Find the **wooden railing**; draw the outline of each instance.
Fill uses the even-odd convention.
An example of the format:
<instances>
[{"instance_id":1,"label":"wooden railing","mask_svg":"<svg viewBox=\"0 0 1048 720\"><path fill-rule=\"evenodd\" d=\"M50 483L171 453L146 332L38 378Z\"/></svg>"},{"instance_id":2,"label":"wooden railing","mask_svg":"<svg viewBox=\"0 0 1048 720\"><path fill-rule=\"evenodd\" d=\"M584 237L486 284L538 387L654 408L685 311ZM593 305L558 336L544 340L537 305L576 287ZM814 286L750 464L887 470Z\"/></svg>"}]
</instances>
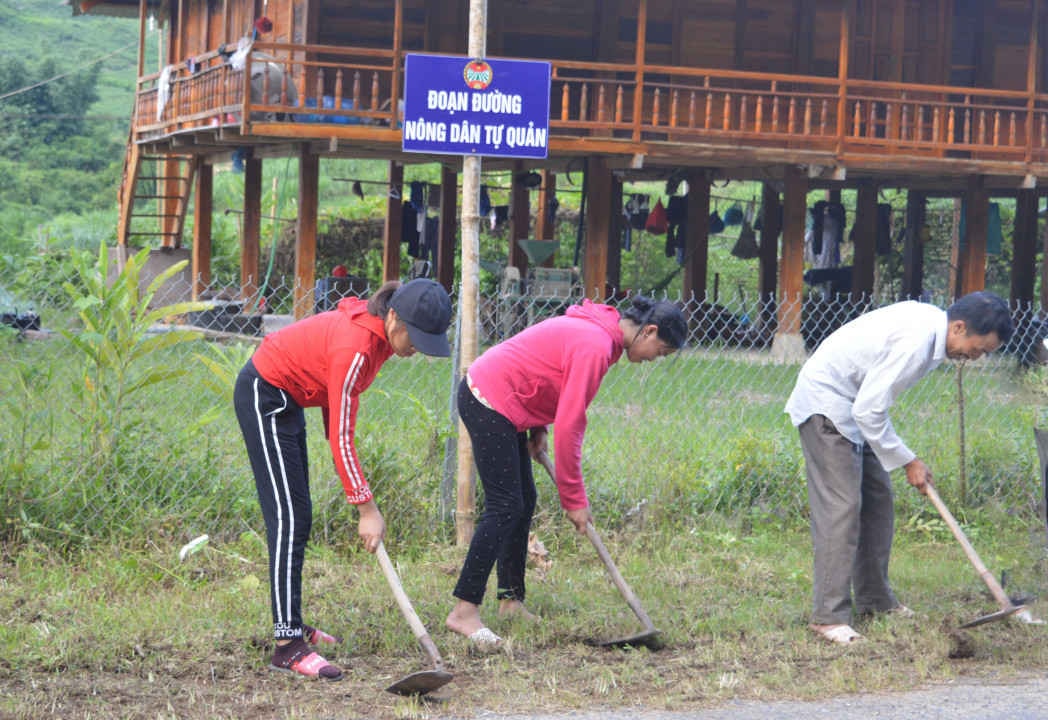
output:
<instances>
[{"instance_id":1,"label":"wooden railing","mask_svg":"<svg viewBox=\"0 0 1048 720\"><path fill-rule=\"evenodd\" d=\"M840 158L894 156L957 158L1014 163L1048 162L1048 95L971 88L848 80L843 89L836 78L646 65L554 61L552 71L550 133L554 138L601 137L629 142L660 141L690 145L732 145L831 152ZM338 124L398 127L400 109L390 99L402 85L403 59L389 50L255 42L245 64L251 74L233 68L227 53L213 52L198 58L195 67L173 66L169 74L168 98L161 108L160 73L141 77L135 110L135 137L140 141L202 128L233 125L252 133L252 124L265 123L266 130L281 135L280 125L296 125L294 135L327 137ZM315 134L307 126L318 124Z\"/></svg>"}]
</instances>

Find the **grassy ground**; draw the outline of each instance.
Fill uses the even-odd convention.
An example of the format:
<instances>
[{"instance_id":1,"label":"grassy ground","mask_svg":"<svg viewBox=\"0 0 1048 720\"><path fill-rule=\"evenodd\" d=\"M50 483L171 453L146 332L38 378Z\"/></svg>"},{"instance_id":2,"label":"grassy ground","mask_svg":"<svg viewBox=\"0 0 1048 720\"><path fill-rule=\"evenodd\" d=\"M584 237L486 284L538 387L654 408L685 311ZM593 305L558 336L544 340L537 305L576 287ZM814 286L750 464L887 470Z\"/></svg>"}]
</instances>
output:
<instances>
[{"instance_id":1,"label":"grassy ground","mask_svg":"<svg viewBox=\"0 0 1048 720\"><path fill-rule=\"evenodd\" d=\"M8 549L0 568L0 718L62 717L67 718L399 718L472 717L481 712L541 712L638 706L676 710L713 706L731 699L816 698L855 692L897 690L959 678L996 680L1048 669L1046 629L1002 622L959 633L952 628L995 607L953 538L934 522L900 527L892 571L899 597L918 612L916 619L876 619L858 623L870 641L853 647L835 647L815 641L806 629L811 554L806 527L713 519L671 531L633 525L604 539L661 632L667 646L661 651L596 649L584 640L629 634L640 629L585 539L568 532L562 519L545 515L537 528L554 561L548 572L529 571L529 606L545 619L536 626L500 620L487 605L489 625L509 639L503 651L487 656L471 655L465 641L442 628L463 551L453 547L389 548L408 592L456 678L427 702L390 696L382 688L405 675L427 667L373 557L346 545L312 548L307 559L304 602L308 620L347 639L329 658L347 669L347 680L327 686L266 672L269 649L264 544L251 529L238 537L214 538L206 549L180 563L175 533L117 547L92 547L74 558L62 558L35 544ZM1008 569L1010 591L1044 593L1046 572L1043 531L1006 522L969 529L974 543L992 570Z\"/></svg>"}]
</instances>

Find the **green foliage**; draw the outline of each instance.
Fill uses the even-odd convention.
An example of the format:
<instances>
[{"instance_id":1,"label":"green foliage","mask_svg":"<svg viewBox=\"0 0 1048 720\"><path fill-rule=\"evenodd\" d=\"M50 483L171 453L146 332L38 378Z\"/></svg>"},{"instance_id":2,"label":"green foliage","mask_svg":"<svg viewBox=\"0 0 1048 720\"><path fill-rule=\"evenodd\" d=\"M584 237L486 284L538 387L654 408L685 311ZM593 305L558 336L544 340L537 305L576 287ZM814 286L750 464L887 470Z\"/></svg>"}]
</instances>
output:
<instances>
[{"instance_id":1,"label":"green foliage","mask_svg":"<svg viewBox=\"0 0 1048 720\"><path fill-rule=\"evenodd\" d=\"M0 333L0 358L9 371L0 376L0 411L5 419L6 428L0 443L0 518L5 519L0 529L0 538L9 537L17 531L13 519L19 515L24 518L25 506L34 502L37 490L34 479L41 463L45 467L54 432L47 396L50 387L51 367L26 360L17 352L20 341L11 329L5 327Z\"/></svg>"},{"instance_id":2,"label":"green foliage","mask_svg":"<svg viewBox=\"0 0 1048 720\"><path fill-rule=\"evenodd\" d=\"M206 303L177 303L152 309L151 304L160 287L185 266L186 262L177 263L158 274L143 291L141 286L143 270L150 253L144 250L129 258L123 269L110 281L107 247L100 247L97 265L78 258L76 263L81 285L66 282L65 287L78 313L83 328L62 333L80 355L83 362L83 375L73 389L81 400L85 445L102 468L119 454L121 438L127 430L124 414L132 398L156 385L184 376L186 369L150 362L157 353L196 338L200 334L174 329L166 332L151 333L152 326L167 317L206 308Z\"/></svg>"}]
</instances>

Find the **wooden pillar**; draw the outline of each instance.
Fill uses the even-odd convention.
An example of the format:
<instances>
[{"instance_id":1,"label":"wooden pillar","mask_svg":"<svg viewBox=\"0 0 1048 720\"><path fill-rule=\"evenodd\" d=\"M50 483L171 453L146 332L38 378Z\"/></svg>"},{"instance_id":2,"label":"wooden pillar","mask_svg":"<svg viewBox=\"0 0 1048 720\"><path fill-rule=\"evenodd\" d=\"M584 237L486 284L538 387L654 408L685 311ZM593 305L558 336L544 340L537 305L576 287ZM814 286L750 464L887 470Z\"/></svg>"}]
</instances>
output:
<instances>
[{"instance_id":1,"label":"wooden pillar","mask_svg":"<svg viewBox=\"0 0 1048 720\"><path fill-rule=\"evenodd\" d=\"M249 157L244 160L244 189L243 226L241 236L241 298L246 300L254 298L258 290L261 224L261 204L262 160L254 157Z\"/></svg>"},{"instance_id":2,"label":"wooden pillar","mask_svg":"<svg viewBox=\"0 0 1048 720\"><path fill-rule=\"evenodd\" d=\"M959 293L961 273L961 254L960 250L961 236L960 231L963 205L961 198L954 198L953 204L949 268L948 297L953 298L958 297Z\"/></svg>"},{"instance_id":3,"label":"wooden pillar","mask_svg":"<svg viewBox=\"0 0 1048 720\"><path fill-rule=\"evenodd\" d=\"M981 176L970 181L965 204L965 222L966 230L963 245L960 249L959 258L960 280L958 297L985 288L986 253L989 207L989 192L985 189Z\"/></svg>"},{"instance_id":4,"label":"wooden pillar","mask_svg":"<svg viewBox=\"0 0 1048 720\"><path fill-rule=\"evenodd\" d=\"M383 269L382 282L400 279L400 268L402 225L402 199L404 191L404 165L390 160L389 167L389 186L386 205L386 213L383 236Z\"/></svg>"},{"instance_id":5,"label":"wooden pillar","mask_svg":"<svg viewBox=\"0 0 1048 720\"><path fill-rule=\"evenodd\" d=\"M213 166L199 158L194 161L197 165L195 174L196 178L196 189L194 205L193 239L191 253L191 270L193 279L192 290L192 300L198 300L201 294L209 288L211 279L213 188Z\"/></svg>"},{"instance_id":6,"label":"wooden pillar","mask_svg":"<svg viewBox=\"0 0 1048 720\"><path fill-rule=\"evenodd\" d=\"M903 257L903 270L901 300L920 299L923 293L923 274L926 215L926 194L908 189L907 196Z\"/></svg>"},{"instance_id":7,"label":"wooden pillar","mask_svg":"<svg viewBox=\"0 0 1048 720\"><path fill-rule=\"evenodd\" d=\"M308 143L302 145L299 155L299 176L298 215L296 228L294 317L297 319L304 317L312 312L315 282L319 171L319 157L311 152Z\"/></svg>"},{"instance_id":8,"label":"wooden pillar","mask_svg":"<svg viewBox=\"0 0 1048 720\"><path fill-rule=\"evenodd\" d=\"M542 180L538 196L535 227L535 238L541 240L556 240L556 227L555 218L550 216L556 197L556 174L543 168L540 172ZM555 267L555 252L541 264L545 267Z\"/></svg>"},{"instance_id":9,"label":"wooden pillar","mask_svg":"<svg viewBox=\"0 0 1048 720\"><path fill-rule=\"evenodd\" d=\"M621 212L615 212L616 208L623 208L623 182L619 177L612 176L610 204L611 208L607 269L607 282L613 290L618 291L621 287L621 256L622 246L621 241L624 217Z\"/></svg>"},{"instance_id":10,"label":"wooden pillar","mask_svg":"<svg viewBox=\"0 0 1048 720\"><path fill-rule=\"evenodd\" d=\"M783 227L780 272L781 300L778 306L778 320L777 331L772 344L772 358L779 362L795 362L805 357L804 343L801 334L801 320L803 300L803 264L806 205L808 182L805 172L796 166L786 166L784 173L785 187L783 209Z\"/></svg>"},{"instance_id":11,"label":"wooden pillar","mask_svg":"<svg viewBox=\"0 0 1048 720\"><path fill-rule=\"evenodd\" d=\"M688 192L686 204L687 212L685 227L685 260L682 282L682 298L685 303L701 303L706 302L708 259L710 199L710 182L707 173L694 171L688 173L685 178L688 185Z\"/></svg>"},{"instance_id":12,"label":"wooden pillar","mask_svg":"<svg viewBox=\"0 0 1048 720\"><path fill-rule=\"evenodd\" d=\"M869 183L862 183L857 190L856 212L854 224L854 248L851 291L850 298L852 304L870 300L873 293L876 257L877 213L877 187Z\"/></svg>"},{"instance_id":13,"label":"wooden pillar","mask_svg":"<svg viewBox=\"0 0 1048 720\"><path fill-rule=\"evenodd\" d=\"M1031 189L1023 189L1017 193L1013 240L1013 254L1011 266L1011 277L1010 300L1013 308L1026 309L1033 303L1034 295L1038 221L1037 213L1039 203L1036 191Z\"/></svg>"},{"instance_id":14,"label":"wooden pillar","mask_svg":"<svg viewBox=\"0 0 1048 720\"><path fill-rule=\"evenodd\" d=\"M604 157L591 157L588 162L586 215L585 220L585 248L582 260L583 268L583 296L596 300L603 301L606 297L608 248L611 231L611 216L612 174Z\"/></svg>"},{"instance_id":15,"label":"wooden pillar","mask_svg":"<svg viewBox=\"0 0 1048 720\"><path fill-rule=\"evenodd\" d=\"M160 167L158 186L158 208L162 238L161 243L164 248L173 248L181 246L180 239L176 234L180 225L179 218L182 196L188 197L188 188L183 188L181 178L187 173L182 170L182 161L177 158L167 156L158 163Z\"/></svg>"},{"instance_id":16,"label":"wooden pillar","mask_svg":"<svg viewBox=\"0 0 1048 720\"><path fill-rule=\"evenodd\" d=\"M771 325L777 296L778 252L778 241L782 226L782 208L779 193L771 183L764 182L762 186L762 209L758 274L759 316L762 326Z\"/></svg>"},{"instance_id":17,"label":"wooden pillar","mask_svg":"<svg viewBox=\"0 0 1048 720\"><path fill-rule=\"evenodd\" d=\"M441 171L441 190L439 216L439 235L435 278L450 292L454 283L455 249L455 240L457 228L457 222L458 174L454 168L443 164Z\"/></svg>"},{"instance_id":18,"label":"wooden pillar","mask_svg":"<svg viewBox=\"0 0 1048 720\"><path fill-rule=\"evenodd\" d=\"M530 191L520 179L524 172L523 162L515 161L511 175L509 241L510 245L508 254L509 264L519 270L521 279L527 277L528 263L528 257L517 241L530 238Z\"/></svg>"}]
</instances>

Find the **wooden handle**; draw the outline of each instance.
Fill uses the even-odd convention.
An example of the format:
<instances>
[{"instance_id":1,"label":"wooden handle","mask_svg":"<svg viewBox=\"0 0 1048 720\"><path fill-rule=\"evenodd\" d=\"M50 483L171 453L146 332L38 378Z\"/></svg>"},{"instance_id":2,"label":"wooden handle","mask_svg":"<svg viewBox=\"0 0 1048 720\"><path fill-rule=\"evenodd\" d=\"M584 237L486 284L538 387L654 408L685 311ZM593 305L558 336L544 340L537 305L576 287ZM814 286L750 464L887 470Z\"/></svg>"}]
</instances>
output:
<instances>
[{"instance_id":1,"label":"wooden handle","mask_svg":"<svg viewBox=\"0 0 1048 720\"><path fill-rule=\"evenodd\" d=\"M439 668L443 668L443 662L440 654L425 627L414 610L412 605L403 588L398 575L383 545L380 541L375 553L377 557L399 607L410 626L416 638L435 666Z\"/></svg>"},{"instance_id":2,"label":"wooden handle","mask_svg":"<svg viewBox=\"0 0 1048 720\"><path fill-rule=\"evenodd\" d=\"M617 568L595 528L591 523L587 523L586 534L595 549L617 588L627 603L644 626L646 631L651 632L655 630L653 623L641 605L638 599ZM554 468L546 452L541 452L535 457L545 469L551 478L555 480Z\"/></svg>"},{"instance_id":3,"label":"wooden handle","mask_svg":"<svg viewBox=\"0 0 1048 720\"><path fill-rule=\"evenodd\" d=\"M587 536L596 549L599 556L613 581L627 603L644 626L646 631L651 632L655 630L653 623L641 605L638 599L618 570L595 528L591 523L587 523L586 532Z\"/></svg>"},{"instance_id":4,"label":"wooden handle","mask_svg":"<svg viewBox=\"0 0 1048 720\"><path fill-rule=\"evenodd\" d=\"M931 483L927 483L925 487L927 495L962 547L968 558L1000 606L1002 610L1011 610L1014 606L994 576L990 573L965 535L954 517L942 501L935 488Z\"/></svg>"}]
</instances>

